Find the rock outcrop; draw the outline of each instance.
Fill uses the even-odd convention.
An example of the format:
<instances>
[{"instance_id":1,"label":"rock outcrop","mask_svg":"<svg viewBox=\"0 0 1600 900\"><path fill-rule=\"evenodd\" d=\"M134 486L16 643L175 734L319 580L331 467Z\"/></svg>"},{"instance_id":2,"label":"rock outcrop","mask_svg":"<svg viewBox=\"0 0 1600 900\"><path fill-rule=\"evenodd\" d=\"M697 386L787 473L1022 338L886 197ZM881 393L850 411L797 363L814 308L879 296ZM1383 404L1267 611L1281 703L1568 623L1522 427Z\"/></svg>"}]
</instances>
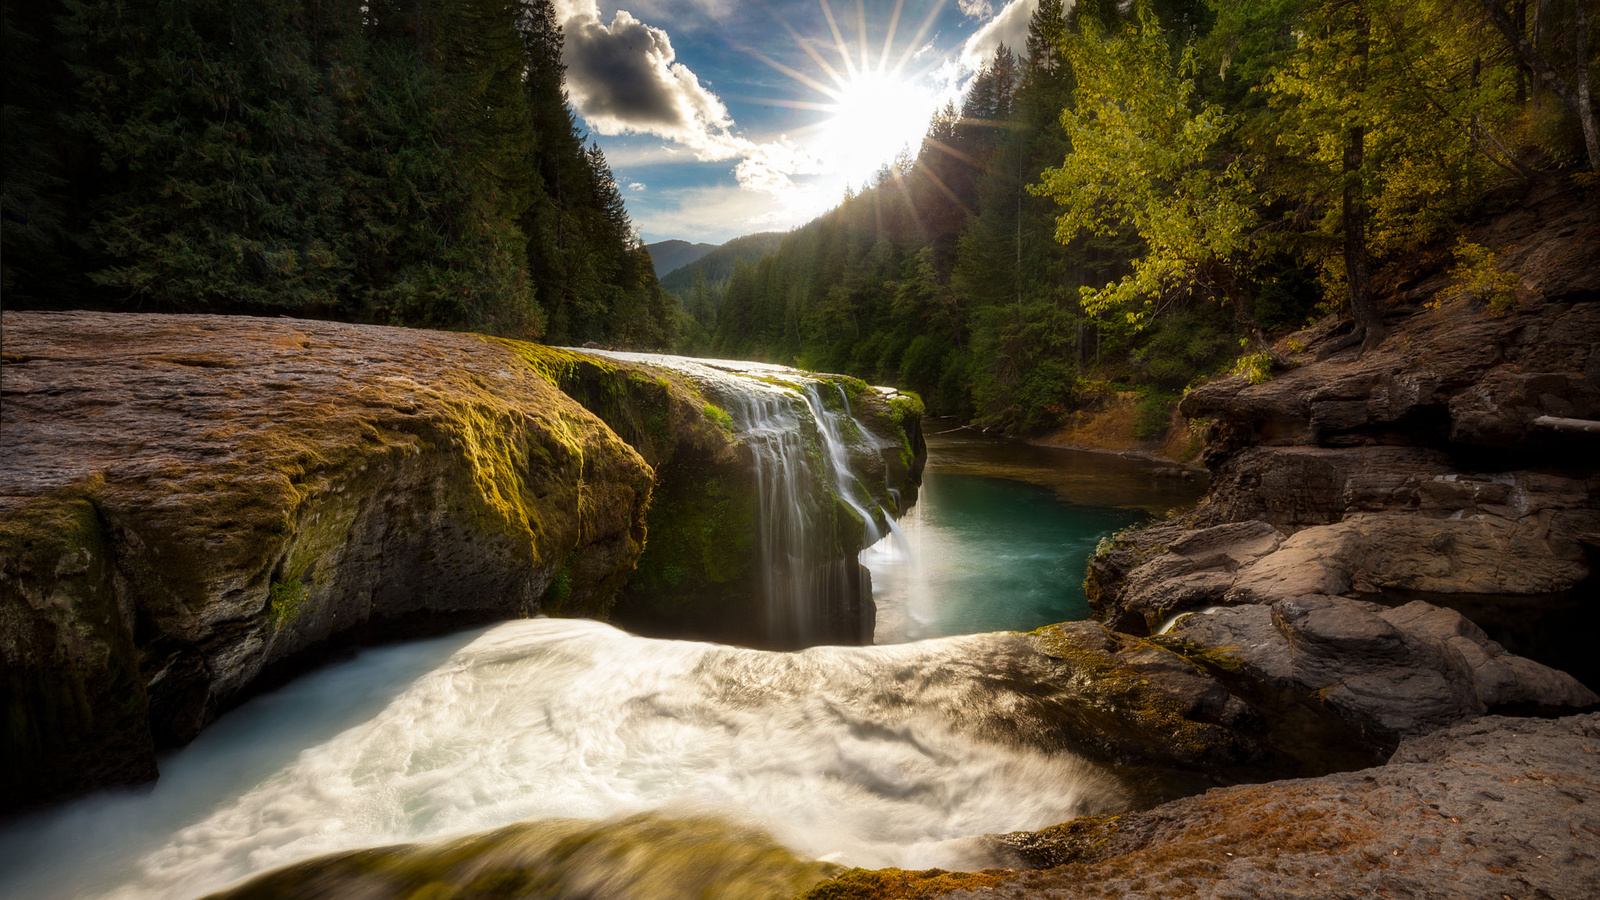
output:
<instances>
[{"instance_id":1,"label":"rock outcrop","mask_svg":"<svg viewBox=\"0 0 1600 900\"><path fill-rule=\"evenodd\" d=\"M1009 835L999 839L1018 853L1020 868L968 873L851 870L803 895L810 900L865 898L1035 898L1258 897L1263 898L1401 896L1414 898L1517 897L1587 900L1600 880L1600 714L1551 720L1486 718L1405 742L1385 766L1323 777L1217 789L1137 813L1074 820L1040 832Z\"/></svg>"},{"instance_id":2,"label":"rock outcrop","mask_svg":"<svg viewBox=\"0 0 1600 900\"><path fill-rule=\"evenodd\" d=\"M1359 357L1354 349L1317 359L1340 327L1334 320L1285 340L1302 364L1258 385L1236 376L1198 387L1182 401L1183 414L1210 422L1205 460L1213 475L1209 495L1196 513L1122 538L1091 564L1087 587L1094 607L1116 628L1147 635L1180 613L1217 605L1268 604L1310 596L1373 599L1395 606L1418 598L1464 611L1510 649L1572 670L1595 687L1600 675L1586 646L1600 619L1596 553L1600 534L1600 478L1593 463L1600 435L1569 424L1600 419L1600 219L1593 206L1552 200L1545 207L1500 221L1480 234L1508 267L1538 284L1508 316L1467 301L1443 299L1448 276L1436 275L1393 287L1385 311L1389 336L1378 349Z\"/></svg>"},{"instance_id":3,"label":"rock outcrop","mask_svg":"<svg viewBox=\"0 0 1600 900\"><path fill-rule=\"evenodd\" d=\"M761 563L745 534L755 533L748 449L696 386L669 372L475 335L277 319L195 316L6 313L0 406L0 698L7 720L0 811L98 787L154 778L156 749L184 744L231 704L348 644L427 634L483 621L538 614L605 616L635 571L654 585L677 577L689 591L730 571L736 587L748 586ZM865 403L877 412L863 452L889 487L913 491L920 448L914 417ZM741 588L717 596L742 605L714 610L726 622L745 620L757 599ZM677 540L718 542L717 558L664 553ZM834 564L855 571L857 549L844 534ZM643 557L648 527L658 551ZM686 519L707 528L682 537ZM852 628L865 616L857 594Z\"/></svg>"},{"instance_id":4,"label":"rock outcrop","mask_svg":"<svg viewBox=\"0 0 1600 900\"><path fill-rule=\"evenodd\" d=\"M468 335L269 319L9 313L4 318L3 457L0 473L0 622L9 735L3 806L154 774L154 749L184 743L273 668L339 640L397 636L555 609L603 615L641 552L652 472L636 452L505 345Z\"/></svg>"},{"instance_id":5,"label":"rock outcrop","mask_svg":"<svg viewBox=\"0 0 1600 900\"><path fill-rule=\"evenodd\" d=\"M1049 686L1048 705L1034 717L1051 725L1038 745L1066 747L1101 762L1128 767L1130 780L1151 801L1210 784L1324 773L1381 764L1402 741L1499 711L1573 713L1600 703L1600 698L1568 674L1506 652L1460 613L1417 601L1396 609L1343 598L1311 596L1271 604L1219 608L1182 618L1170 632L1149 639L1117 632L1096 621L1067 623L1044 627L1030 636L1036 652L1046 660L1037 674L1017 679Z\"/></svg>"}]
</instances>

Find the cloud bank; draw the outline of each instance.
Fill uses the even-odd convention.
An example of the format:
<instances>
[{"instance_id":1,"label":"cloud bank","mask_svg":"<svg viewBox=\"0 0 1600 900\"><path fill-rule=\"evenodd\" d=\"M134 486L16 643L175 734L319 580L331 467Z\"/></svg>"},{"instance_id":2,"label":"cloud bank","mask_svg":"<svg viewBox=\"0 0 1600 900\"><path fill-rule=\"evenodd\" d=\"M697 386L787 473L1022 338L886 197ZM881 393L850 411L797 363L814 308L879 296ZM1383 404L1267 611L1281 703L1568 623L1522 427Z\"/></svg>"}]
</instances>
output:
<instances>
[{"instance_id":1,"label":"cloud bank","mask_svg":"<svg viewBox=\"0 0 1600 900\"><path fill-rule=\"evenodd\" d=\"M991 60L999 46L1003 44L1019 55L1024 53L1031 18L1038 5L1038 0L1010 0L997 15L985 24L965 42L961 56L961 63L965 68L975 71ZM967 8L963 2L963 12Z\"/></svg>"}]
</instances>

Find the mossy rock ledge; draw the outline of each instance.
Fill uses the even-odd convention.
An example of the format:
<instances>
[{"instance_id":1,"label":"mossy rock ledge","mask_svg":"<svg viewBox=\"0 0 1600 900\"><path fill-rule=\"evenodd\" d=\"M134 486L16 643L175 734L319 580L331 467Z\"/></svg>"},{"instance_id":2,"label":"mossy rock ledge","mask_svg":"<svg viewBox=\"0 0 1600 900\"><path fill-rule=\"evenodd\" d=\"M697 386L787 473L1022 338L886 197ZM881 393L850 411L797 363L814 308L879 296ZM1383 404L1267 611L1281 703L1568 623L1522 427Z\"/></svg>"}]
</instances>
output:
<instances>
[{"instance_id":1,"label":"mossy rock ledge","mask_svg":"<svg viewBox=\"0 0 1600 900\"><path fill-rule=\"evenodd\" d=\"M153 779L156 750L185 744L218 715L256 690L303 671L339 648L535 614L608 617L621 596L626 620L705 637L757 614L761 565L749 453L715 400L676 372L604 357L476 335L280 319L78 313L5 313L0 448L0 693L6 716L0 814L103 786ZM915 400L834 376L807 377L848 381L852 415L861 423L851 461L873 499L897 515L913 500L925 454ZM846 573L837 640L870 639L870 596L856 556L864 537L859 515L831 535L826 563ZM815 502L839 505L823 484Z\"/></svg>"},{"instance_id":2,"label":"mossy rock ledge","mask_svg":"<svg viewBox=\"0 0 1600 900\"><path fill-rule=\"evenodd\" d=\"M0 431L0 694L6 716L0 810L10 810L100 786L151 779L157 748L181 745L251 690L298 671L339 646L540 613L605 615L642 550L654 472L638 452L507 345L474 335L289 320L202 316L7 313L4 318L3 427Z\"/></svg>"}]
</instances>

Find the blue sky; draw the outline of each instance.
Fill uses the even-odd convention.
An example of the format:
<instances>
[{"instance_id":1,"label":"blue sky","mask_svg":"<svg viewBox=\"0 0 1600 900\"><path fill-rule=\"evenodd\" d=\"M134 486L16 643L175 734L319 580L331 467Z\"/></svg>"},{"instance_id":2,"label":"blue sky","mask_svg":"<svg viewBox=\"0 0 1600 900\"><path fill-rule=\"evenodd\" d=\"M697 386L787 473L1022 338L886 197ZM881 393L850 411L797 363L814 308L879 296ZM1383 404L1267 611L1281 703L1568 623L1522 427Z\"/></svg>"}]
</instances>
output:
<instances>
[{"instance_id":1,"label":"blue sky","mask_svg":"<svg viewBox=\"0 0 1600 900\"><path fill-rule=\"evenodd\" d=\"M674 238L716 244L744 234L793 228L837 204L848 186L859 187L903 146L915 153L930 114L958 93L998 44L1021 45L1036 0L554 0L565 29L569 97L584 126L604 150L626 198L631 216L647 243Z\"/></svg>"}]
</instances>

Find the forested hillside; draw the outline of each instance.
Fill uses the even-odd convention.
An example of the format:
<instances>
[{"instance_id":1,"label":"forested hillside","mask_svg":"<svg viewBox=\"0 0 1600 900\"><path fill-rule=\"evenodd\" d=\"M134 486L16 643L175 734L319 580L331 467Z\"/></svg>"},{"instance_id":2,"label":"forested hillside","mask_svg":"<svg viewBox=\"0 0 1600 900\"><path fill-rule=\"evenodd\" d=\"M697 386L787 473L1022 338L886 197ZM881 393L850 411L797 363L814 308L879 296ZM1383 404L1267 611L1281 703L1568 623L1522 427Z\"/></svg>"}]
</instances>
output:
<instances>
[{"instance_id":1,"label":"forested hillside","mask_svg":"<svg viewBox=\"0 0 1600 900\"><path fill-rule=\"evenodd\" d=\"M1025 47L999 50L963 99L935 119L919 151L882 168L873 185L785 239L779 252L734 272L716 314L710 353L784 361L917 389L933 411L975 417L1020 433L1049 428L1097 393L1137 390L1147 427L1159 429L1164 410L1189 383L1230 368L1264 379L1282 362L1261 337L1331 313L1349 320L1344 345L1377 346L1383 339L1381 290L1423 267L1454 268L1458 300L1502 310L1530 287L1462 233L1475 218L1520 200L1535 184L1594 194L1600 147L1589 83L1597 63L1590 39L1593 0L1541 3L1494 0L1152 0L1127 6L1101 0L1041 0Z\"/></svg>"},{"instance_id":2,"label":"forested hillside","mask_svg":"<svg viewBox=\"0 0 1600 900\"><path fill-rule=\"evenodd\" d=\"M690 264L716 249L717 245L702 243L692 243L681 240L669 240L647 245L646 249L650 252L658 277L663 277L675 270Z\"/></svg>"},{"instance_id":3,"label":"forested hillside","mask_svg":"<svg viewBox=\"0 0 1600 900\"><path fill-rule=\"evenodd\" d=\"M707 253L692 263L671 271L661 278L662 287L678 297L686 314L680 345L687 352L705 353L708 349L716 326L716 312L720 307L728 284L738 266L752 263L779 249L787 234L779 232L765 232L735 238Z\"/></svg>"},{"instance_id":4,"label":"forested hillside","mask_svg":"<svg viewBox=\"0 0 1600 900\"><path fill-rule=\"evenodd\" d=\"M586 340L660 348L673 342L676 314L635 234L603 155L580 134L563 92L562 35L550 0L153 0L4 0L4 293L7 306L272 313L386 323L468 328L566 342Z\"/></svg>"}]
</instances>

